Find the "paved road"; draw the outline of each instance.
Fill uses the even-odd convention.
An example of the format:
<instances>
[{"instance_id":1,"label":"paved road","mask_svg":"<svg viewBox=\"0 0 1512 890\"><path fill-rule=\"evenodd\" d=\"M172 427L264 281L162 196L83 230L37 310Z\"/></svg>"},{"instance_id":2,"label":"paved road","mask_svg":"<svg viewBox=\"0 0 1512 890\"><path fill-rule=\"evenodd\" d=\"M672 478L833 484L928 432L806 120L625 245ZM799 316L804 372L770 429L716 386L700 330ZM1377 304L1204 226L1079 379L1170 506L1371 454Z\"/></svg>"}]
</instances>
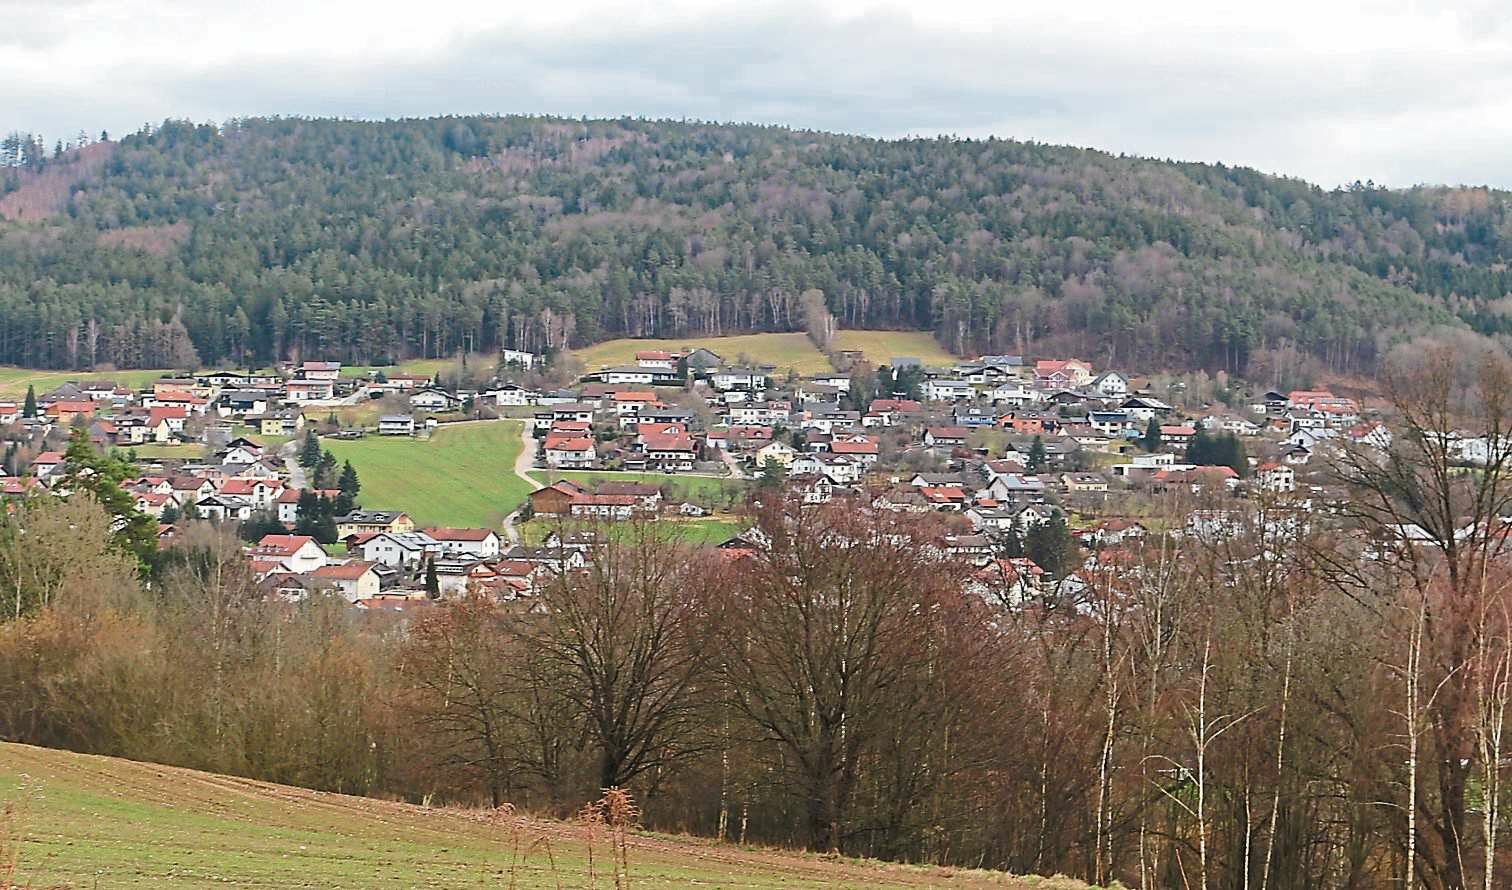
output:
<instances>
[{"instance_id":1,"label":"paved road","mask_svg":"<svg viewBox=\"0 0 1512 890\"><path fill-rule=\"evenodd\" d=\"M720 458L726 465L729 470L731 478L738 480L746 478L744 471L738 459L726 449L719 449Z\"/></svg>"},{"instance_id":2,"label":"paved road","mask_svg":"<svg viewBox=\"0 0 1512 890\"><path fill-rule=\"evenodd\" d=\"M289 485L298 491L306 487L306 470L297 462L298 443L303 441L297 437L285 443L280 449L280 453L284 460L289 477Z\"/></svg>"},{"instance_id":3,"label":"paved road","mask_svg":"<svg viewBox=\"0 0 1512 890\"><path fill-rule=\"evenodd\" d=\"M529 475L529 470L533 467L538 443L533 436L530 421L521 424L522 449L516 459L513 470L515 474L524 481L532 492L542 488L542 484ZM506 517L503 524L505 534L510 542L516 544L520 543L520 536L515 526L519 511L517 510Z\"/></svg>"}]
</instances>

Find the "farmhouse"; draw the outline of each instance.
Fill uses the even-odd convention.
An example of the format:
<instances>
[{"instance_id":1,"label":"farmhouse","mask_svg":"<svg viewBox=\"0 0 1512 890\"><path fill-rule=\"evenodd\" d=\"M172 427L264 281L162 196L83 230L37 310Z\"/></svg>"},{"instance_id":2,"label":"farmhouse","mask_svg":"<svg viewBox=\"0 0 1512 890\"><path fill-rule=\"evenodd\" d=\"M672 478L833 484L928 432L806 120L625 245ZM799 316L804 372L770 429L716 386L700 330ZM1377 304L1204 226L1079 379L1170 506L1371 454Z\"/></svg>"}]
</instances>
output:
<instances>
[{"instance_id":1,"label":"farmhouse","mask_svg":"<svg viewBox=\"0 0 1512 890\"><path fill-rule=\"evenodd\" d=\"M585 491L582 487L568 480L562 480L532 492L528 497L533 513L539 515L568 515L573 498Z\"/></svg>"},{"instance_id":2,"label":"farmhouse","mask_svg":"<svg viewBox=\"0 0 1512 890\"><path fill-rule=\"evenodd\" d=\"M570 516L623 520L631 518L638 508L639 499L632 495L601 494L595 493L583 493L573 498L570 505Z\"/></svg>"}]
</instances>

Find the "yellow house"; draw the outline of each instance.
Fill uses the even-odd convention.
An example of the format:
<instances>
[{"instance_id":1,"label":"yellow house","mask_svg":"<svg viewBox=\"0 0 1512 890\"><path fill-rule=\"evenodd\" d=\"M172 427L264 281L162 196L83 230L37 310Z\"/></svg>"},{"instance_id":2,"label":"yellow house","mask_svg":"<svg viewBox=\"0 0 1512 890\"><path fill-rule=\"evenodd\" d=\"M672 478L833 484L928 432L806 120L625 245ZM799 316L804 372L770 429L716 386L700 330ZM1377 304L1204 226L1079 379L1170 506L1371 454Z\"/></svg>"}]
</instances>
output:
<instances>
[{"instance_id":1,"label":"yellow house","mask_svg":"<svg viewBox=\"0 0 1512 890\"><path fill-rule=\"evenodd\" d=\"M281 411L267 414L260 418L258 425L259 431L263 436L292 436L298 434L303 428L305 421L303 414L297 411Z\"/></svg>"},{"instance_id":2,"label":"yellow house","mask_svg":"<svg viewBox=\"0 0 1512 890\"><path fill-rule=\"evenodd\" d=\"M759 468L765 466L768 461L775 461L783 467L788 467L796 457L797 452L791 446L779 441L773 441L755 452L755 466Z\"/></svg>"},{"instance_id":3,"label":"yellow house","mask_svg":"<svg viewBox=\"0 0 1512 890\"><path fill-rule=\"evenodd\" d=\"M414 523L405 512L385 511L357 510L336 519L338 536L343 539L353 535L383 532L394 533L407 533L415 530Z\"/></svg>"}]
</instances>

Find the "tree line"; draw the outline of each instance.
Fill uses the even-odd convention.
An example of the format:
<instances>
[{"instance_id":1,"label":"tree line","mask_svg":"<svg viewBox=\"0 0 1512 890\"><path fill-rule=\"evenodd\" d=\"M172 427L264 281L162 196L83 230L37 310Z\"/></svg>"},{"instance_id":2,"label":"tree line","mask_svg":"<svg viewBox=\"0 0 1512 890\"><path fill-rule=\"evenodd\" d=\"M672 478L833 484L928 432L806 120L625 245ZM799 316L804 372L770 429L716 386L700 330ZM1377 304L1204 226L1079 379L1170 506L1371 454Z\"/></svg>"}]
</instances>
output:
<instances>
[{"instance_id":1,"label":"tree line","mask_svg":"<svg viewBox=\"0 0 1512 890\"><path fill-rule=\"evenodd\" d=\"M512 348L549 352L617 336L671 336L805 329L823 343L837 326L926 329L957 353L1080 350L1101 364L1245 371L1302 356L1337 371L1370 368L1403 333L1442 323L1501 337L1510 330L1500 302L1509 287L1506 195L1483 189L1323 189L1238 168L1166 163L1007 140L874 140L763 127L624 120L478 117L377 122L252 118L214 126L168 121L108 143L103 167L81 165L65 207L47 224L0 224L0 348L0 362L49 367L257 364L315 354L357 362ZM30 137L16 136L10 187L24 192L35 173ZM81 155L67 149L46 162L55 176Z\"/></svg>"}]
</instances>

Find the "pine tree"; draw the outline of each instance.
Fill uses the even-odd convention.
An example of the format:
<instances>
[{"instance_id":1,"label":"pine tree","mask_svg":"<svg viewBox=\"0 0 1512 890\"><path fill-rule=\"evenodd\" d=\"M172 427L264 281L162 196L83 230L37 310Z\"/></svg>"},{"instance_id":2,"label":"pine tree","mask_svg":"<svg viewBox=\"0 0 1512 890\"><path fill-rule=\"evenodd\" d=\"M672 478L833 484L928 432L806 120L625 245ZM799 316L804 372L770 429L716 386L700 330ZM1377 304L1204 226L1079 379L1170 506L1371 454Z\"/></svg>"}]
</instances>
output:
<instances>
[{"instance_id":1,"label":"pine tree","mask_svg":"<svg viewBox=\"0 0 1512 890\"><path fill-rule=\"evenodd\" d=\"M424 584L427 594L433 599L439 597L439 580L435 564L434 559L428 559L426 564Z\"/></svg>"},{"instance_id":2,"label":"pine tree","mask_svg":"<svg viewBox=\"0 0 1512 890\"><path fill-rule=\"evenodd\" d=\"M1184 454L1185 462L1199 466L1215 465L1215 444L1204 429L1199 427L1187 445Z\"/></svg>"},{"instance_id":3,"label":"pine tree","mask_svg":"<svg viewBox=\"0 0 1512 890\"><path fill-rule=\"evenodd\" d=\"M180 518L180 512L176 504L171 501L164 506L159 518L160 523L171 525L178 522Z\"/></svg>"},{"instance_id":4,"label":"pine tree","mask_svg":"<svg viewBox=\"0 0 1512 890\"><path fill-rule=\"evenodd\" d=\"M1026 471L1031 474L1037 474L1043 472L1046 466L1046 450L1041 437L1036 436L1033 440L1027 456Z\"/></svg>"},{"instance_id":5,"label":"pine tree","mask_svg":"<svg viewBox=\"0 0 1512 890\"><path fill-rule=\"evenodd\" d=\"M1064 518L1058 512L1049 521L1032 525L1025 536L1025 553L1052 578L1059 579L1072 570L1075 544Z\"/></svg>"},{"instance_id":6,"label":"pine tree","mask_svg":"<svg viewBox=\"0 0 1512 890\"><path fill-rule=\"evenodd\" d=\"M1160 447L1161 443L1160 427L1156 418L1152 417L1141 440L1141 447L1148 452L1154 452Z\"/></svg>"},{"instance_id":7,"label":"pine tree","mask_svg":"<svg viewBox=\"0 0 1512 890\"><path fill-rule=\"evenodd\" d=\"M325 490L335 487L337 480L337 464L335 456L328 450L323 452L318 461L314 474L314 484L317 489Z\"/></svg>"},{"instance_id":8,"label":"pine tree","mask_svg":"<svg viewBox=\"0 0 1512 890\"><path fill-rule=\"evenodd\" d=\"M354 467L349 460L344 462L337 486L342 493L350 496L355 500L361 489L360 481Z\"/></svg>"},{"instance_id":9,"label":"pine tree","mask_svg":"<svg viewBox=\"0 0 1512 890\"><path fill-rule=\"evenodd\" d=\"M120 486L122 482L136 474L136 467L118 456L102 455L95 450L84 428L74 428L65 455L66 474L63 478L65 489L88 491L94 498L115 520L113 538L114 545L123 552L135 557L140 570L145 573L151 569L157 557L157 522L136 508L135 499Z\"/></svg>"},{"instance_id":10,"label":"pine tree","mask_svg":"<svg viewBox=\"0 0 1512 890\"><path fill-rule=\"evenodd\" d=\"M312 428L307 433L298 456L298 463L308 470L312 470L320 463L322 452L318 437Z\"/></svg>"},{"instance_id":11,"label":"pine tree","mask_svg":"<svg viewBox=\"0 0 1512 890\"><path fill-rule=\"evenodd\" d=\"M22 416L25 418L35 418L37 415L37 403L34 385L29 385L27 390L23 407L23 412Z\"/></svg>"},{"instance_id":12,"label":"pine tree","mask_svg":"<svg viewBox=\"0 0 1512 890\"><path fill-rule=\"evenodd\" d=\"M322 514L317 522L312 536L321 544L335 544L339 539L339 531L332 510L327 509Z\"/></svg>"},{"instance_id":13,"label":"pine tree","mask_svg":"<svg viewBox=\"0 0 1512 890\"><path fill-rule=\"evenodd\" d=\"M1232 468L1239 476L1243 477L1249 468L1244 446L1236 435L1229 433L1219 439L1215 455L1215 463Z\"/></svg>"},{"instance_id":14,"label":"pine tree","mask_svg":"<svg viewBox=\"0 0 1512 890\"><path fill-rule=\"evenodd\" d=\"M306 489L300 492L296 510L295 534L313 536L319 520L319 498L312 490Z\"/></svg>"}]
</instances>

